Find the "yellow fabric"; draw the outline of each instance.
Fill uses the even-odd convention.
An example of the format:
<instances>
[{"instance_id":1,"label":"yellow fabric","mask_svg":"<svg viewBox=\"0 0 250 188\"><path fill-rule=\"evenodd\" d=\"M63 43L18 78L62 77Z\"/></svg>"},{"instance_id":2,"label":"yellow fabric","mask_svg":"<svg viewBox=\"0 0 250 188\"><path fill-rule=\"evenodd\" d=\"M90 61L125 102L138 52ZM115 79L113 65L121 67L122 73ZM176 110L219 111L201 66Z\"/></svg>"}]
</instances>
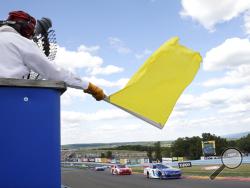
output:
<instances>
[{"instance_id":1,"label":"yellow fabric","mask_svg":"<svg viewBox=\"0 0 250 188\"><path fill-rule=\"evenodd\" d=\"M178 43L179 39L178 37L174 37L162 45L159 49L154 52L133 76L123 89L109 96L110 102L121 107L129 110L147 118L159 124L163 127L170 115L179 97L184 90L193 80L200 66L202 59L199 53L185 47Z\"/></svg>"}]
</instances>

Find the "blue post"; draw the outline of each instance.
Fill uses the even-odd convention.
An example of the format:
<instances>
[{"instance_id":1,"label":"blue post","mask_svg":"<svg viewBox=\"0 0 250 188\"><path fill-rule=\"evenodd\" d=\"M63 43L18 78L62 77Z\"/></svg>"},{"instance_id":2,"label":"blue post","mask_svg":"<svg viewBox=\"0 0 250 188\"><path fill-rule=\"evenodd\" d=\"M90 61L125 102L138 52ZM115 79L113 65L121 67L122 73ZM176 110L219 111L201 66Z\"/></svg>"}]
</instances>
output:
<instances>
[{"instance_id":1,"label":"blue post","mask_svg":"<svg viewBox=\"0 0 250 188\"><path fill-rule=\"evenodd\" d=\"M7 79L0 79L0 165L0 188L61 188L60 155L60 96L65 90L64 83L58 82L21 80Z\"/></svg>"}]
</instances>

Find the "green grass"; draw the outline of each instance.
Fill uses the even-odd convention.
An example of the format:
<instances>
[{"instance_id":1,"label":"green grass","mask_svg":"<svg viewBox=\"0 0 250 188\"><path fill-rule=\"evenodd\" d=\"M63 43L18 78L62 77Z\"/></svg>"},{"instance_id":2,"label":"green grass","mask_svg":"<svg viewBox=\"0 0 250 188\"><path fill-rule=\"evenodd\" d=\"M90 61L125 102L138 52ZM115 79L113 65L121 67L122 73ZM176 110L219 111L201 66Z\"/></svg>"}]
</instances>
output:
<instances>
[{"instance_id":1,"label":"green grass","mask_svg":"<svg viewBox=\"0 0 250 188\"><path fill-rule=\"evenodd\" d=\"M132 171L132 172L143 173L143 169L145 168L142 167L131 167Z\"/></svg>"},{"instance_id":2,"label":"green grass","mask_svg":"<svg viewBox=\"0 0 250 188\"><path fill-rule=\"evenodd\" d=\"M230 169L226 168L217 176L220 177L250 177L250 166L249 164L245 164L235 169ZM182 170L184 175L201 176L208 176L212 174L215 170L204 170L205 166L194 166L190 168L183 168Z\"/></svg>"},{"instance_id":3,"label":"green grass","mask_svg":"<svg viewBox=\"0 0 250 188\"><path fill-rule=\"evenodd\" d=\"M250 177L250 164L245 164L235 169L229 169L225 168L218 176L219 177ZM216 170L205 170L204 168L208 166L191 166L193 167L181 168L184 176L209 176ZM142 173L143 173L143 167L132 167L133 172Z\"/></svg>"}]
</instances>

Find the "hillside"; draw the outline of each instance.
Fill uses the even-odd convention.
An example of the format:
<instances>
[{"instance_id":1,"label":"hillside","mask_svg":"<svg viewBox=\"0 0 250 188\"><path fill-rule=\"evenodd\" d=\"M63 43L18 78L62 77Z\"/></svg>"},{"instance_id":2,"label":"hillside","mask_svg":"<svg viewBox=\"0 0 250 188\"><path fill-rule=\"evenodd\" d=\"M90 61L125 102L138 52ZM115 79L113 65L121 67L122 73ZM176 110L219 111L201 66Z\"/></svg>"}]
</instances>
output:
<instances>
[{"instance_id":1,"label":"hillside","mask_svg":"<svg viewBox=\"0 0 250 188\"><path fill-rule=\"evenodd\" d=\"M250 135L250 131L246 132L245 132L230 134L220 136L222 137L230 140L231 139L232 139L234 140L239 139L243 137L248 135L249 133Z\"/></svg>"},{"instance_id":2,"label":"hillside","mask_svg":"<svg viewBox=\"0 0 250 188\"><path fill-rule=\"evenodd\" d=\"M82 149L89 149L106 148L114 148L118 146L131 145L140 145L149 146L153 145L156 141L143 141L139 142L129 142L107 143L99 143L81 144L76 144L62 145L62 149L77 149L75 150ZM165 147L169 146L172 142L173 141L161 141L161 146Z\"/></svg>"},{"instance_id":3,"label":"hillside","mask_svg":"<svg viewBox=\"0 0 250 188\"><path fill-rule=\"evenodd\" d=\"M96 143L80 144L76 144L62 145L62 149L69 149L73 150L86 149L93 149L110 148L114 148L119 146L132 145L153 146L152 145L157 141L140 141L136 142L123 142L105 143ZM219 137L225 138L229 140L236 140L248 135L249 133L250 135L250 131L248 132L244 132L232 134L222 135ZM166 147L170 146L173 141L160 141L162 147Z\"/></svg>"}]
</instances>

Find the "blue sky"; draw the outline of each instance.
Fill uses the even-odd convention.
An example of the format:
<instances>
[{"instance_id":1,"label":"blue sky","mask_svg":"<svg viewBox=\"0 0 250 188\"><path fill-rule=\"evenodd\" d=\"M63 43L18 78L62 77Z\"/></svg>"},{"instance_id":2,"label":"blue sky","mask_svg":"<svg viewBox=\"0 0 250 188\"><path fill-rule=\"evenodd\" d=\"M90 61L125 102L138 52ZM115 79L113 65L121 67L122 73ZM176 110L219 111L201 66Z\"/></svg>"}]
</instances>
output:
<instances>
[{"instance_id":1,"label":"blue sky","mask_svg":"<svg viewBox=\"0 0 250 188\"><path fill-rule=\"evenodd\" d=\"M170 140L180 137L198 135L204 132L209 132L220 135L246 131L250 130L250 120L249 116L250 102L250 89L249 85L250 79L250 43L249 39L250 29L250 2L245 0L229 0L219 2L215 0L184 0L180 1L172 0L102 0L42 1L13 1L1 0L0 19L5 19L10 10L25 10L38 19L42 17L50 17L57 35L58 51L55 63L74 72L84 79L89 80L103 88L108 95L122 88L130 78L150 55L167 40L175 36L180 37L180 43L201 53L203 60L201 68L194 81L185 91L179 100L169 120L163 130L159 130L104 102L98 102L80 91L69 89L62 97L62 144L77 143L110 142L160 140Z\"/></svg>"}]
</instances>

